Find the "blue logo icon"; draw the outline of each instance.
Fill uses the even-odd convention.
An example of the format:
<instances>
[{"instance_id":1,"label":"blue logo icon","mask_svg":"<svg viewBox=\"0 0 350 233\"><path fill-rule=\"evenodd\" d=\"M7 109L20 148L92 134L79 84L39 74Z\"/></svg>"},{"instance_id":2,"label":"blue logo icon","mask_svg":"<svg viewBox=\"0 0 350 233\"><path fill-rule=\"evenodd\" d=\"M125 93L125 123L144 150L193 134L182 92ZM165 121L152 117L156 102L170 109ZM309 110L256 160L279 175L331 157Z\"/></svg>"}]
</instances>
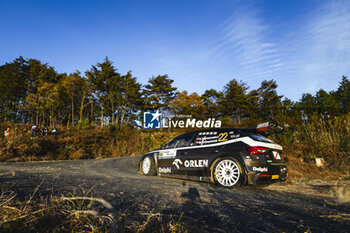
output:
<instances>
[{"instance_id":1,"label":"blue logo icon","mask_svg":"<svg viewBox=\"0 0 350 233\"><path fill-rule=\"evenodd\" d=\"M143 128L148 129L160 129L161 127L161 119L162 114L158 112L160 111L158 110L156 111L150 111L144 112L143 124Z\"/></svg>"}]
</instances>

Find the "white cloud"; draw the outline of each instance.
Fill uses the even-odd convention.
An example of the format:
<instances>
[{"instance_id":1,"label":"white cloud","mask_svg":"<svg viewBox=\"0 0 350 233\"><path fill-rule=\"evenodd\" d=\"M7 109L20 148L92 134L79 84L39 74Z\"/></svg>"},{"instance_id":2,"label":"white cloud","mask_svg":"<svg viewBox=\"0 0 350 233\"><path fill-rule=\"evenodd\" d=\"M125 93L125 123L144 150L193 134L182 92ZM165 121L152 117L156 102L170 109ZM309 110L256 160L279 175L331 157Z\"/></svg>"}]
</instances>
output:
<instances>
[{"instance_id":1,"label":"white cloud","mask_svg":"<svg viewBox=\"0 0 350 233\"><path fill-rule=\"evenodd\" d=\"M349 75L350 69L350 2L338 0L306 5L299 9L300 14L291 15L291 19L285 19L278 25L272 25L263 17L263 13L250 6L237 6L231 16L226 20L222 29L223 34L217 46L212 51L212 56L221 62L221 66L225 65L227 69L226 73L232 72L231 78L241 79L256 88L263 79L275 79L279 85L280 93L295 100L299 99L302 93L309 92L313 93L322 88L328 91L335 90L342 75ZM284 27L289 30L282 31L277 35L272 31L277 31L275 26Z\"/></svg>"},{"instance_id":2,"label":"white cloud","mask_svg":"<svg viewBox=\"0 0 350 233\"><path fill-rule=\"evenodd\" d=\"M337 88L341 76L349 74L350 68L350 6L349 1L330 1L317 7L308 13L309 17L304 21L304 25L300 25L299 30L291 34L290 40L295 42L291 48L286 47L284 57L289 60L286 69L289 78L293 78L298 86L303 88L303 92L314 92L322 88L328 90L333 90Z\"/></svg>"},{"instance_id":3,"label":"white cloud","mask_svg":"<svg viewBox=\"0 0 350 233\"><path fill-rule=\"evenodd\" d=\"M279 53L277 44L272 40L269 34L270 25L266 24L258 12L249 6L237 6L236 9L225 23L223 30L223 35L222 40L213 52L222 59L226 60L226 64L232 66L231 70L236 78L241 79L249 84L257 80L269 79L274 78L283 65Z\"/></svg>"}]
</instances>

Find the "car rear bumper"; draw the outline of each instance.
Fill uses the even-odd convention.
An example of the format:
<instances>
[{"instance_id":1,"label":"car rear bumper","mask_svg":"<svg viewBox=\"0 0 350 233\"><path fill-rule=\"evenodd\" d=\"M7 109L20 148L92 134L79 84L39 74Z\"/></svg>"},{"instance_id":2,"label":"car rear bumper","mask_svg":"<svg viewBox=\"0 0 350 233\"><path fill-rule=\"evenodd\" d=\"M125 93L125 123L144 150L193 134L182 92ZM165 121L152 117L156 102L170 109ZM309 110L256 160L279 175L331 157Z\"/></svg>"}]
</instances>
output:
<instances>
[{"instance_id":1,"label":"car rear bumper","mask_svg":"<svg viewBox=\"0 0 350 233\"><path fill-rule=\"evenodd\" d=\"M284 164L269 164L268 166L264 166L264 168L266 167L267 169L253 169L253 167L248 168L248 174L247 172L248 180L248 184L268 184L286 180L287 174L287 166ZM256 170L261 170L259 171Z\"/></svg>"}]
</instances>

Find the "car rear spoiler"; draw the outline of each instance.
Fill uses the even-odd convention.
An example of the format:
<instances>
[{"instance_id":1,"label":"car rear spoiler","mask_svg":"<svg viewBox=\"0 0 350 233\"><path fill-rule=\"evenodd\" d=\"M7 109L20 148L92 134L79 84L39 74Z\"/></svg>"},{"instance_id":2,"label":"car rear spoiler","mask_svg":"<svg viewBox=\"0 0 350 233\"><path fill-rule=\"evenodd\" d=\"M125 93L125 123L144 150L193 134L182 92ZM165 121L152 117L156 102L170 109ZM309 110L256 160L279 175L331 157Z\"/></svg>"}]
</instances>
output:
<instances>
[{"instance_id":1,"label":"car rear spoiler","mask_svg":"<svg viewBox=\"0 0 350 233\"><path fill-rule=\"evenodd\" d=\"M279 123L271 122L266 122L264 123L258 124L258 125L247 128L245 128L245 130L252 131L254 131L265 136L268 136L274 134L278 134L284 132L284 127L278 124Z\"/></svg>"}]
</instances>

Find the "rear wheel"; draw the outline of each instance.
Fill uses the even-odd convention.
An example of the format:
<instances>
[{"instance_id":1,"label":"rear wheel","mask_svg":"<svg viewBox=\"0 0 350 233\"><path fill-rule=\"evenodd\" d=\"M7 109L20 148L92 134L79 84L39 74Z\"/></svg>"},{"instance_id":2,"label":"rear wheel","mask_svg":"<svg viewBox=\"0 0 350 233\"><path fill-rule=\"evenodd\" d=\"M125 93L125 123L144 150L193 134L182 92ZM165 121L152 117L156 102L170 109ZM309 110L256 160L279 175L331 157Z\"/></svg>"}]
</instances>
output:
<instances>
[{"instance_id":1,"label":"rear wheel","mask_svg":"<svg viewBox=\"0 0 350 233\"><path fill-rule=\"evenodd\" d=\"M141 163L141 169L143 174L146 175L150 176L155 175L156 175L156 171L154 159L150 156L146 156L146 158L145 156Z\"/></svg>"},{"instance_id":2,"label":"rear wheel","mask_svg":"<svg viewBox=\"0 0 350 233\"><path fill-rule=\"evenodd\" d=\"M232 158L223 158L219 160L218 160L214 166L213 169L213 177L215 182L219 185L225 187L238 187L244 184L245 179L245 175L242 169L242 167L238 161Z\"/></svg>"}]
</instances>

